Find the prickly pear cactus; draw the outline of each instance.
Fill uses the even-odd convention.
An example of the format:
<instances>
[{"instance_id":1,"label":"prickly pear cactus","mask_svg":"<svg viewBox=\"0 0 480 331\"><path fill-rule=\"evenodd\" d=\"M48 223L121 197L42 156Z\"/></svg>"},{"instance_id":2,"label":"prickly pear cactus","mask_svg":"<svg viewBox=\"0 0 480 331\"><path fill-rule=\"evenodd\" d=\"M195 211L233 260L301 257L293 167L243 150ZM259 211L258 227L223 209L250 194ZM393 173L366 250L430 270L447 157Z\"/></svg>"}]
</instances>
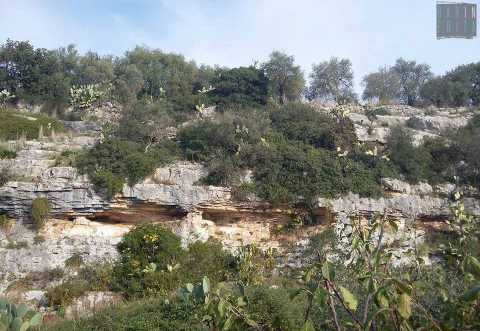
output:
<instances>
[{"instance_id":1,"label":"prickly pear cactus","mask_svg":"<svg viewBox=\"0 0 480 331\"><path fill-rule=\"evenodd\" d=\"M32 327L40 325L42 321L42 314L31 312L25 304L21 304L17 306L8 302L8 301L4 299L0 299L0 331L24 331L28 330Z\"/></svg>"}]
</instances>

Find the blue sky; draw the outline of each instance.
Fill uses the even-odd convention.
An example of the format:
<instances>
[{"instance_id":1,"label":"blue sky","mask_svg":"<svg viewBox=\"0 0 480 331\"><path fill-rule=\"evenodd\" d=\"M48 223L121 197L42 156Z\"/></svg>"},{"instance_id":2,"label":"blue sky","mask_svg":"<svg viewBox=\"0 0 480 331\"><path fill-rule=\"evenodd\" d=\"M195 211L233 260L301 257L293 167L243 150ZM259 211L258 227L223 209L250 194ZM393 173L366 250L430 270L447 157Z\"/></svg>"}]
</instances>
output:
<instances>
[{"instance_id":1,"label":"blue sky","mask_svg":"<svg viewBox=\"0 0 480 331\"><path fill-rule=\"evenodd\" d=\"M273 49L281 50L293 55L308 76L313 64L335 56L348 58L352 60L358 90L363 76L381 66L393 64L396 58L402 57L428 63L436 74L441 74L459 64L480 61L480 39L466 40L436 40L435 35L435 0L198 0L0 0L0 39L30 40L37 47L55 48L72 43L82 52L93 50L103 54L119 55L137 45L145 45L167 51L181 53L198 63L217 64L224 66L250 65L256 61L264 61Z\"/></svg>"}]
</instances>

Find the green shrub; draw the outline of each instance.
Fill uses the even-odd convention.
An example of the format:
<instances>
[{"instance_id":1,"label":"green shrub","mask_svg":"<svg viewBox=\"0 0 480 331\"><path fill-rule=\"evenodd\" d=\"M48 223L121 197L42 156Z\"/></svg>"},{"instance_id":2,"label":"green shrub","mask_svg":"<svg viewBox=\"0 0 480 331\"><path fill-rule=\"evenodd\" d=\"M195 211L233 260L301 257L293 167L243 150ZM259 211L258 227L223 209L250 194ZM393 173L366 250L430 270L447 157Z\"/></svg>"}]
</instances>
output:
<instances>
[{"instance_id":1,"label":"green shrub","mask_svg":"<svg viewBox=\"0 0 480 331\"><path fill-rule=\"evenodd\" d=\"M299 326L303 324L304 320L304 308L305 304L304 299L300 298L292 300L290 295L294 292L283 288L269 288L265 286L247 289L246 296L249 304L248 309L251 318L259 324L265 330L300 330Z\"/></svg>"},{"instance_id":2,"label":"green shrub","mask_svg":"<svg viewBox=\"0 0 480 331\"><path fill-rule=\"evenodd\" d=\"M164 330L193 331L204 331L205 329L198 320L194 318L196 311L194 307L177 303L166 303L164 299L158 298L148 298L129 302L104 309L96 313L90 317L77 320L64 321L60 321L42 330L57 331L69 331L73 330L80 331L103 330L128 331L132 330L139 331Z\"/></svg>"},{"instance_id":3,"label":"green shrub","mask_svg":"<svg viewBox=\"0 0 480 331\"><path fill-rule=\"evenodd\" d=\"M213 240L210 240L206 242L197 241L188 246L188 250L182 263L180 272L183 274L183 283L189 282L194 283L199 281L206 275L214 284L232 278L234 272L236 267L234 258L231 253L225 251L221 242Z\"/></svg>"},{"instance_id":4,"label":"green shrub","mask_svg":"<svg viewBox=\"0 0 480 331\"><path fill-rule=\"evenodd\" d=\"M55 159L55 166L58 167L71 167L75 165L75 161L78 154L78 152L74 151L67 150L60 153Z\"/></svg>"},{"instance_id":5,"label":"green shrub","mask_svg":"<svg viewBox=\"0 0 480 331\"><path fill-rule=\"evenodd\" d=\"M6 149L0 148L0 159L12 159L16 158L17 154L15 151L11 151Z\"/></svg>"},{"instance_id":6,"label":"green shrub","mask_svg":"<svg viewBox=\"0 0 480 331\"><path fill-rule=\"evenodd\" d=\"M390 135L387 139L387 147L390 154L390 158L393 163L405 177L408 181L417 182L423 179L424 180L432 177L430 169L431 169L432 159L427 150L421 147L415 147L413 144L413 139L410 133L406 129L399 127L393 127Z\"/></svg>"},{"instance_id":7,"label":"green shrub","mask_svg":"<svg viewBox=\"0 0 480 331\"><path fill-rule=\"evenodd\" d=\"M338 147L345 149L354 146L356 139L355 131L352 122L346 119L341 122L326 114L315 111L311 106L299 103L290 103L278 109L274 109L270 111L270 116L272 123L272 127L279 132L286 138L290 140L296 140L313 146L317 148L324 148L334 150Z\"/></svg>"},{"instance_id":8,"label":"green shrub","mask_svg":"<svg viewBox=\"0 0 480 331\"><path fill-rule=\"evenodd\" d=\"M114 269L114 274L118 287L130 296L142 296L149 292L167 292L173 289L177 280L177 272L178 268L177 264L181 264L185 256L185 252L181 247L180 239L169 230L159 225L147 224L140 224L124 236L118 247L120 258Z\"/></svg>"},{"instance_id":9,"label":"green shrub","mask_svg":"<svg viewBox=\"0 0 480 331\"><path fill-rule=\"evenodd\" d=\"M175 146L168 142L153 147L146 152L144 146L138 143L117 139L109 139L78 155L75 162L81 173L88 174L92 182L98 190L106 194L107 198L112 198L117 193L121 191L125 182L132 186L151 174L156 167L170 162L175 158L176 152Z\"/></svg>"},{"instance_id":10,"label":"green shrub","mask_svg":"<svg viewBox=\"0 0 480 331\"><path fill-rule=\"evenodd\" d=\"M337 157L336 153L323 149L316 149L311 146L300 143L287 141L281 138L272 137L267 146L259 148L251 164L255 164L254 173L256 191L259 196L275 204L293 204L302 202L312 205L318 196L333 197L349 192L358 193L364 196L375 196L380 194L381 190L378 178L362 164L350 159Z\"/></svg>"},{"instance_id":11,"label":"green shrub","mask_svg":"<svg viewBox=\"0 0 480 331\"><path fill-rule=\"evenodd\" d=\"M89 285L86 281L78 279L71 279L73 280L68 280L58 285L48 289L45 295L49 306L55 308L66 307L73 303L75 299L80 297L86 293L89 289Z\"/></svg>"},{"instance_id":12,"label":"green shrub","mask_svg":"<svg viewBox=\"0 0 480 331\"><path fill-rule=\"evenodd\" d=\"M390 113L388 109L384 107L381 107L377 108L372 108L368 109L365 111L365 115L367 116L370 121L377 119L377 116L381 116L390 115Z\"/></svg>"},{"instance_id":13,"label":"green shrub","mask_svg":"<svg viewBox=\"0 0 480 331\"><path fill-rule=\"evenodd\" d=\"M70 257L65 260L65 266L67 267L74 268L78 268L84 264L84 262L83 257L81 253L73 253Z\"/></svg>"},{"instance_id":14,"label":"green shrub","mask_svg":"<svg viewBox=\"0 0 480 331\"><path fill-rule=\"evenodd\" d=\"M233 256L222 249L222 244L212 241L203 243L197 242L190 245L187 250L182 249L179 238L169 230L159 225L149 224L142 224L137 226L124 236L118 247L120 258L118 262L114 267L114 280L116 287L128 296L140 297L155 294L168 294L180 284L200 281L205 274L215 282L223 281L229 278L235 268Z\"/></svg>"},{"instance_id":15,"label":"green shrub","mask_svg":"<svg viewBox=\"0 0 480 331\"><path fill-rule=\"evenodd\" d=\"M213 90L207 93L207 103L211 102L216 104L222 110L226 109L233 106L246 107L257 107L266 104L268 95L268 80L264 72L260 69L253 66L248 67L242 67L230 69L217 69L216 74L212 80Z\"/></svg>"},{"instance_id":16,"label":"green shrub","mask_svg":"<svg viewBox=\"0 0 480 331\"><path fill-rule=\"evenodd\" d=\"M50 215L50 213L51 209L50 204L47 198L41 197L43 198L35 198L32 202L31 215L34 222L37 228L37 229L41 229L46 223Z\"/></svg>"}]
</instances>

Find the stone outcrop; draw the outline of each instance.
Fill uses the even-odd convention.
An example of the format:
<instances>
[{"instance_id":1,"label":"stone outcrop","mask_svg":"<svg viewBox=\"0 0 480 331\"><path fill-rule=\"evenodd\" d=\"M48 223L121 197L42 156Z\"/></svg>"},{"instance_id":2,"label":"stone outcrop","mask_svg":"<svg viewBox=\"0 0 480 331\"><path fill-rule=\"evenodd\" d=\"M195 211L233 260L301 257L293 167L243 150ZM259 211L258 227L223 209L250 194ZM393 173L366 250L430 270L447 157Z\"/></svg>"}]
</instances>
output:
<instances>
[{"instance_id":1,"label":"stone outcrop","mask_svg":"<svg viewBox=\"0 0 480 331\"><path fill-rule=\"evenodd\" d=\"M469 119L473 117L473 112L469 108L441 109L420 109L407 106L389 105L380 107L383 109L382 115L370 115L369 117L365 107L358 106L348 107L348 116L354 124L357 135L360 141L365 142L375 142L384 145L392 127L399 126L407 127L411 132L416 145L420 145L425 137L429 137L433 138L452 130L455 130L466 125Z\"/></svg>"}]
</instances>

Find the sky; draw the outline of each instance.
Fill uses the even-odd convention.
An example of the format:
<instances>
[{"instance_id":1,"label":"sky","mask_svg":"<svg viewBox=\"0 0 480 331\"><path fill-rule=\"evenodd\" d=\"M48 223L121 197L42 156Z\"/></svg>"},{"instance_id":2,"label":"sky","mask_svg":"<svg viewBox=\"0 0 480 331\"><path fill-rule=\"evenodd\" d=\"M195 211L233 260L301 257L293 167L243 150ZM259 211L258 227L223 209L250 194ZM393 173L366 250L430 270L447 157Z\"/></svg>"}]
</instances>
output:
<instances>
[{"instance_id":1,"label":"sky","mask_svg":"<svg viewBox=\"0 0 480 331\"><path fill-rule=\"evenodd\" d=\"M35 46L52 49L74 43L82 53L91 50L103 54L120 55L137 45L141 45L182 54L187 58L200 63L232 67L243 66L265 61L273 50L279 50L295 56L296 61L308 76L314 63L324 61L334 56L351 59L353 65L356 89L360 93L362 76L383 66L392 65L398 57L428 63L435 74L442 74L458 65L480 61L480 39L436 39L436 17L435 1L430 0L184 0L0 0L0 43L9 38L15 40L30 40ZM480 1L465 1L476 4Z\"/></svg>"}]
</instances>

